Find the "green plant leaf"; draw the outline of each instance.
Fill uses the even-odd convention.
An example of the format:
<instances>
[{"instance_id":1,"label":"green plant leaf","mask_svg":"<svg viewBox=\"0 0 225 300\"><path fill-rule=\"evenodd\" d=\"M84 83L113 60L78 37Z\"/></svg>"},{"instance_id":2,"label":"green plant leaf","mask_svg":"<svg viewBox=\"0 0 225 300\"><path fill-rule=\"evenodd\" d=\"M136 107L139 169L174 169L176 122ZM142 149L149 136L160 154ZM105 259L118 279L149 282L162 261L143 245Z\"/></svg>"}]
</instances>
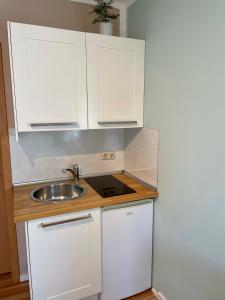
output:
<instances>
[{"instance_id":1,"label":"green plant leaf","mask_svg":"<svg viewBox=\"0 0 225 300\"><path fill-rule=\"evenodd\" d=\"M89 14L95 13L96 14L96 18L94 19L92 23L94 24L100 22L110 22L111 19L115 19L120 15L118 14L112 14L107 11L113 9L112 5L113 1L114 0L95 0L96 4L93 9Z\"/></svg>"}]
</instances>

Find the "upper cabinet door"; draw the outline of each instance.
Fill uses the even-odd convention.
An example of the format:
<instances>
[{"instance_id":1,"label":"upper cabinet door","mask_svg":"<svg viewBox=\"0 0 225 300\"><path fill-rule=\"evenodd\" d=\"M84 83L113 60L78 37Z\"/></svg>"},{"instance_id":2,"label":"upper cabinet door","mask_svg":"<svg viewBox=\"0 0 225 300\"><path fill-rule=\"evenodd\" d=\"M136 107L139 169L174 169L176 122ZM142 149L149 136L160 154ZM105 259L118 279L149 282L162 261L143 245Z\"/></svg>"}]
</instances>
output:
<instances>
[{"instance_id":1,"label":"upper cabinet door","mask_svg":"<svg viewBox=\"0 0 225 300\"><path fill-rule=\"evenodd\" d=\"M10 49L11 53L11 68L13 85L15 116L16 126L19 132L46 130L87 129L87 100L86 77L86 64L85 33L45 27L14 23L8 23Z\"/></svg>"},{"instance_id":2,"label":"upper cabinet door","mask_svg":"<svg viewBox=\"0 0 225 300\"><path fill-rule=\"evenodd\" d=\"M86 33L87 53L87 72L88 94L88 108L89 128L108 128L131 127L143 127L143 108L144 86L144 65L145 45L145 41L93 34Z\"/></svg>"}]
</instances>

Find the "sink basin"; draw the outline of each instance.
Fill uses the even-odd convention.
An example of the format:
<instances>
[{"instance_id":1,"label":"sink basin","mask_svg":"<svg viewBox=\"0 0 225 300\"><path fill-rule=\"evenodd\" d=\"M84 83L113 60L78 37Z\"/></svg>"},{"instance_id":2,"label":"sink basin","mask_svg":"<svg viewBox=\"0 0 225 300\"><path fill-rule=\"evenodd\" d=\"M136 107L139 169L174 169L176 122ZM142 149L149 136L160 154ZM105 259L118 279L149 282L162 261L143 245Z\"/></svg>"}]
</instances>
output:
<instances>
[{"instance_id":1,"label":"sink basin","mask_svg":"<svg viewBox=\"0 0 225 300\"><path fill-rule=\"evenodd\" d=\"M60 183L58 184L54 184L40 188L35 190L30 194L30 198L35 201L46 203L57 203L63 201L77 199L83 196L86 192L86 190L82 187L76 184L70 183Z\"/></svg>"}]
</instances>

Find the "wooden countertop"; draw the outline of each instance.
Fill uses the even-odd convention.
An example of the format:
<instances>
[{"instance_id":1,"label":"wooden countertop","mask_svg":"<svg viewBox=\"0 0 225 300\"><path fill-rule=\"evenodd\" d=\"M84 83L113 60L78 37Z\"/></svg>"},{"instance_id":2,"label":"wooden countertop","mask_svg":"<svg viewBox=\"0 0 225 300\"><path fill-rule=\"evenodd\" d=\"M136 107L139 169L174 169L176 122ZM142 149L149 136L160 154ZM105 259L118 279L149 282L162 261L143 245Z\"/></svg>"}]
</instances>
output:
<instances>
[{"instance_id":1,"label":"wooden countertop","mask_svg":"<svg viewBox=\"0 0 225 300\"><path fill-rule=\"evenodd\" d=\"M146 199L154 199L158 197L158 192L155 191L149 188L147 188L128 176L124 174L117 174L112 176L114 176L122 182L126 184L136 191L136 193L119 196L116 196L108 198L103 198L83 179L80 180L80 185L86 188L87 192L84 196L77 200L67 201L55 204L51 203L49 204L37 202L34 201L29 198L29 194L35 189L51 183L42 183L23 186L14 187L14 222L16 223L36 219L78 211L118 204L134 201Z\"/></svg>"}]
</instances>

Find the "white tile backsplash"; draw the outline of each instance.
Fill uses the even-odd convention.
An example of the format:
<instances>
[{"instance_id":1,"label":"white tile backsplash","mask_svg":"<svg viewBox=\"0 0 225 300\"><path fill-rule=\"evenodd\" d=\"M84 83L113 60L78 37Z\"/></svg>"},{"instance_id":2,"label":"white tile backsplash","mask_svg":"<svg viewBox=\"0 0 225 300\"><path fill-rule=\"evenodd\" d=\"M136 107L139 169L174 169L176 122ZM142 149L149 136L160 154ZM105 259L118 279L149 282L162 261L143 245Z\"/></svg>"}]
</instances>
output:
<instances>
[{"instance_id":1,"label":"white tile backsplash","mask_svg":"<svg viewBox=\"0 0 225 300\"><path fill-rule=\"evenodd\" d=\"M157 188L157 168L158 146L158 129L141 128L143 129L133 129L125 130L124 139L124 169L129 173L135 177L140 179L145 182Z\"/></svg>"},{"instance_id":2,"label":"white tile backsplash","mask_svg":"<svg viewBox=\"0 0 225 300\"><path fill-rule=\"evenodd\" d=\"M10 131L10 145L12 169L13 180L14 184L27 183L35 181L51 180L63 178L71 174L66 175L62 173L62 169L69 167L74 163L79 163L81 167L81 175L89 175L98 173L111 172L126 170L132 175L154 186L157 186L157 164L158 142L158 131L154 129L143 128L141 129L116 129L98 130L80 131L46 132L21 133L17 142L13 131ZM116 160L101 160L101 153L115 151Z\"/></svg>"},{"instance_id":3,"label":"white tile backsplash","mask_svg":"<svg viewBox=\"0 0 225 300\"><path fill-rule=\"evenodd\" d=\"M69 167L74 163L79 163L81 166L81 175L119 171L123 169L123 161L124 129L114 129L112 130L71 131L61 132L45 132L25 133L19 134L19 141L17 141L12 130L10 133L10 145L13 181L15 184L52 179L64 178L65 174L62 173L62 169ZM108 161L101 160L101 152L114 151L116 155L116 160Z\"/></svg>"}]
</instances>

